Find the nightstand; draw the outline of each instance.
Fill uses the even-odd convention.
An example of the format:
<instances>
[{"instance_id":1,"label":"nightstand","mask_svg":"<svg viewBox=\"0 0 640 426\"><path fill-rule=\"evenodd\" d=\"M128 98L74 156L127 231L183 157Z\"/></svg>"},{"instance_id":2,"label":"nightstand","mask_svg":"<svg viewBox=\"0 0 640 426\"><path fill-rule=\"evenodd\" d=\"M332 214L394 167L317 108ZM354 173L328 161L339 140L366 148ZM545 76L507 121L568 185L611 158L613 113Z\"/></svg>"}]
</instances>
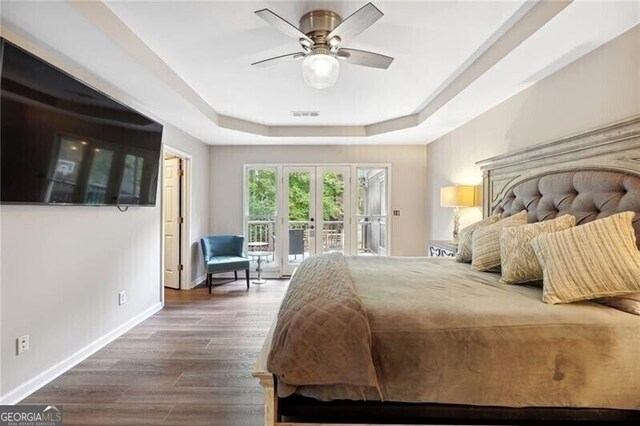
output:
<instances>
[{"instance_id":1,"label":"nightstand","mask_svg":"<svg viewBox=\"0 0 640 426\"><path fill-rule=\"evenodd\" d=\"M429 256L443 257L452 257L456 256L458 248L453 245L451 241L435 240L429 240Z\"/></svg>"}]
</instances>

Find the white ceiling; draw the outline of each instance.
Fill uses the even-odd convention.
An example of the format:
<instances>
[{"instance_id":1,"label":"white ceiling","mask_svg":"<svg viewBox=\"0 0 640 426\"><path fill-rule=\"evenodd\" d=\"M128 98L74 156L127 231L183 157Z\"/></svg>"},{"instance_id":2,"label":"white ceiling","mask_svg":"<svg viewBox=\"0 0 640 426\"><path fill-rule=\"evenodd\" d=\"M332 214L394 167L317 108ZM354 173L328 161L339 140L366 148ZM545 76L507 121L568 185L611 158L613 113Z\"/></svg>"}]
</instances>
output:
<instances>
[{"instance_id":1,"label":"white ceiling","mask_svg":"<svg viewBox=\"0 0 640 426\"><path fill-rule=\"evenodd\" d=\"M318 90L307 87L302 80L299 62L263 69L251 68L250 62L299 50L296 42L266 24L252 12L267 7L297 25L301 14L320 8L330 9L345 17L362 6L365 2L303 1L238 2L128 1L81 3L51 2L2 2L3 35L138 109L182 129L209 144L338 143L428 143L640 23L640 2L575 1L564 8L520 0L471 2L391 1L374 2L385 16L347 45L396 57L388 71L341 64L339 82L330 89ZM290 113L295 110L320 111L318 118L294 118ZM534 12L545 17L532 26ZM545 16L541 7L557 8ZM531 34L521 35L531 26Z\"/></svg>"},{"instance_id":2,"label":"white ceiling","mask_svg":"<svg viewBox=\"0 0 640 426\"><path fill-rule=\"evenodd\" d=\"M339 80L335 86L322 90L313 89L303 82L300 61L267 68L254 68L250 64L259 60L301 50L298 41L274 29L252 13L266 6L297 26L302 15L309 11L328 7L345 18L365 3L277 2L198 3L187 7L177 2L159 3L152 8L146 3L109 2L108 7L208 102L219 113L269 125L365 125L413 113L428 96L493 34L524 2L520 0L512 2L461 4L386 2L375 2L386 16L346 45L354 48L378 52L396 58L387 71L341 63ZM312 110L321 112L318 118L294 118L290 112L295 110Z\"/></svg>"}]
</instances>

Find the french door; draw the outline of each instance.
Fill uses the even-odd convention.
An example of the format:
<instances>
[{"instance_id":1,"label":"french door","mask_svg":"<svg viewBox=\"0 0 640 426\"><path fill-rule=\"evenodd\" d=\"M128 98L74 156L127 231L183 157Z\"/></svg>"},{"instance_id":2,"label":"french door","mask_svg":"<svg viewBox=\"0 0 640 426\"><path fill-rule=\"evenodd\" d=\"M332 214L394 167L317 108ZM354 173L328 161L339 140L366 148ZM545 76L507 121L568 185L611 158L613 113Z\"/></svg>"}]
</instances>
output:
<instances>
[{"instance_id":1,"label":"french door","mask_svg":"<svg viewBox=\"0 0 640 426\"><path fill-rule=\"evenodd\" d=\"M351 166L283 166L283 192L282 197L284 210L282 218L280 258L282 262L282 275L289 275L303 260L312 255L333 252L350 253L351 249L352 221L350 220Z\"/></svg>"},{"instance_id":2,"label":"french door","mask_svg":"<svg viewBox=\"0 0 640 426\"><path fill-rule=\"evenodd\" d=\"M390 177L390 165L361 164L314 165L259 164L245 166L244 195L245 232L248 252L265 251L271 255L261 257L261 264L267 276L290 275L302 261L312 255L338 251L348 255L371 256L383 256L389 254L390 229L387 219L387 211L390 199L389 187ZM255 256L250 256L255 268Z\"/></svg>"}]
</instances>

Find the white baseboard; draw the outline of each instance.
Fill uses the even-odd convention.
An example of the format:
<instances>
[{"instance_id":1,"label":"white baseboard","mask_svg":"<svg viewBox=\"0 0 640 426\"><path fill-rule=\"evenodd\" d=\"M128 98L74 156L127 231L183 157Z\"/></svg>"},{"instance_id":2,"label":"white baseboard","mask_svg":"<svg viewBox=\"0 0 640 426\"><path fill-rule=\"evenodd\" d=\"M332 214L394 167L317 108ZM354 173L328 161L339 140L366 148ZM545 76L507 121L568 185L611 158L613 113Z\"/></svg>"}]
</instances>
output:
<instances>
[{"instance_id":1,"label":"white baseboard","mask_svg":"<svg viewBox=\"0 0 640 426\"><path fill-rule=\"evenodd\" d=\"M0 405L14 405L70 369L92 355L135 326L162 309L162 303L157 303L120 326L91 343L50 368L4 395L0 395Z\"/></svg>"}]
</instances>

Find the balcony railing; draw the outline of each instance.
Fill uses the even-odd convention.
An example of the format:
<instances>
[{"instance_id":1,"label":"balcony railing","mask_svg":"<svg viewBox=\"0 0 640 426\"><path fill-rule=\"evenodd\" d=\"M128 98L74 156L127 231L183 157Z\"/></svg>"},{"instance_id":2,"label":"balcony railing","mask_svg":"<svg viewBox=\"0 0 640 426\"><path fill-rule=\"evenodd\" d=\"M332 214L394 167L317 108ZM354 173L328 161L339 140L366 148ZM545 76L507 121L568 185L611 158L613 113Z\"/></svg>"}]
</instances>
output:
<instances>
[{"instance_id":1,"label":"balcony railing","mask_svg":"<svg viewBox=\"0 0 640 426\"><path fill-rule=\"evenodd\" d=\"M248 221L248 243L256 242L265 243L269 243L271 239L271 236L275 235L275 220L252 220Z\"/></svg>"},{"instance_id":2,"label":"balcony railing","mask_svg":"<svg viewBox=\"0 0 640 426\"><path fill-rule=\"evenodd\" d=\"M264 219L260 220L248 220L248 242L249 246L252 251L275 251L275 235L276 219ZM343 250L344 232L344 221L324 221L322 233L324 252L328 251ZM300 229L304 230L303 237L305 252L309 251L310 232L311 232L310 226L312 222L308 221L289 221L289 229L294 230Z\"/></svg>"},{"instance_id":3,"label":"balcony railing","mask_svg":"<svg viewBox=\"0 0 640 426\"><path fill-rule=\"evenodd\" d=\"M358 254L362 254L385 255L386 251L386 216L371 215L369 216L358 216L357 242Z\"/></svg>"}]
</instances>

